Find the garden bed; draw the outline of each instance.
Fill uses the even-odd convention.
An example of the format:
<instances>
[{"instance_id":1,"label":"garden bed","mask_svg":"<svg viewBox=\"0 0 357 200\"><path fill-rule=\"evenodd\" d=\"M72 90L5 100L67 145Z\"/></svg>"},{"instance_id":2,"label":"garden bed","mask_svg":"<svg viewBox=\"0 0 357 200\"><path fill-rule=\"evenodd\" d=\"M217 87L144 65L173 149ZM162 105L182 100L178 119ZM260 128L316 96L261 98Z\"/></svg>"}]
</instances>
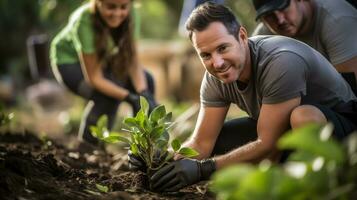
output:
<instances>
[{"instance_id":1,"label":"garden bed","mask_svg":"<svg viewBox=\"0 0 357 200\"><path fill-rule=\"evenodd\" d=\"M71 149L65 146L66 141L62 144L53 141L49 139L41 139L34 134L28 133L2 133L0 136L0 192L2 199L73 199L77 200L84 199L206 199L215 199L214 195L207 190L207 183L203 182L183 189L178 192L172 193L155 193L146 189L147 182L143 173L128 171L126 153L118 153L114 155L101 150L89 151L84 152L83 149ZM107 193L103 187L108 189Z\"/></svg>"}]
</instances>

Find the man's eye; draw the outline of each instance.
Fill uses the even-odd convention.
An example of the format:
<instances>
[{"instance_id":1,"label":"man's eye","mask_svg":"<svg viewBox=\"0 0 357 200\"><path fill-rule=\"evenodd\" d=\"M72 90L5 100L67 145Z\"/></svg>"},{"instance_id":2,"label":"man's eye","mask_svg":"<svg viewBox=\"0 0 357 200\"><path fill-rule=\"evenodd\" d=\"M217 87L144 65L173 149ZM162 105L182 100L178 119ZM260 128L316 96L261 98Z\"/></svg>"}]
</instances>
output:
<instances>
[{"instance_id":1,"label":"man's eye","mask_svg":"<svg viewBox=\"0 0 357 200\"><path fill-rule=\"evenodd\" d=\"M123 5L119 8L121 8L121 10L126 10L128 7L128 5Z\"/></svg>"},{"instance_id":2,"label":"man's eye","mask_svg":"<svg viewBox=\"0 0 357 200\"><path fill-rule=\"evenodd\" d=\"M227 49L226 46L222 46L218 48L218 50L219 52L223 52Z\"/></svg>"},{"instance_id":3,"label":"man's eye","mask_svg":"<svg viewBox=\"0 0 357 200\"><path fill-rule=\"evenodd\" d=\"M205 60L209 59L209 55L207 54L201 54L200 57L204 60Z\"/></svg>"},{"instance_id":4,"label":"man's eye","mask_svg":"<svg viewBox=\"0 0 357 200\"><path fill-rule=\"evenodd\" d=\"M105 8L111 10L112 10L116 9L116 5L114 4L105 4Z\"/></svg>"}]
</instances>

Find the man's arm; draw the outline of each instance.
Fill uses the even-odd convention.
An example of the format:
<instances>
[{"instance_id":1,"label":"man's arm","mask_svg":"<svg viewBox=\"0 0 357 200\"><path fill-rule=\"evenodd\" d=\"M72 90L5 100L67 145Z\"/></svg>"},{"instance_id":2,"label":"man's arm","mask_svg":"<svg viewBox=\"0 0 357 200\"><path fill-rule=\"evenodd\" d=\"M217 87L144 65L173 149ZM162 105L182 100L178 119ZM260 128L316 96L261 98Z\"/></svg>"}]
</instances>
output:
<instances>
[{"instance_id":1,"label":"man's arm","mask_svg":"<svg viewBox=\"0 0 357 200\"><path fill-rule=\"evenodd\" d=\"M347 72L353 72L355 76L355 77L357 81L357 56L353 57L353 58L339 64L336 64L335 67L340 73Z\"/></svg>"},{"instance_id":2,"label":"man's arm","mask_svg":"<svg viewBox=\"0 0 357 200\"><path fill-rule=\"evenodd\" d=\"M290 123L290 116L293 109L300 105L300 97L292 99L280 103L274 104L263 104L260 113L257 126L258 138L254 141L236 149L226 154L219 156L215 157L217 169L233 164L241 162L257 162L265 158L267 158L276 151L276 143L281 135L286 131L287 131ZM237 130L237 131L239 135L239 130Z\"/></svg>"},{"instance_id":3,"label":"man's arm","mask_svg":"<svg viewBox=\"0 0 357 200\"><path fill-rule=\"evenodd\" d=\"M199 156L196 158L199 159L208 158L212 151L217 138L224 122L229 107L207 107L201 106L196 124L195 129L192 136L189 141L184 144L184 146L192 148L199 152Z\"/></svg>"}]
</instances>

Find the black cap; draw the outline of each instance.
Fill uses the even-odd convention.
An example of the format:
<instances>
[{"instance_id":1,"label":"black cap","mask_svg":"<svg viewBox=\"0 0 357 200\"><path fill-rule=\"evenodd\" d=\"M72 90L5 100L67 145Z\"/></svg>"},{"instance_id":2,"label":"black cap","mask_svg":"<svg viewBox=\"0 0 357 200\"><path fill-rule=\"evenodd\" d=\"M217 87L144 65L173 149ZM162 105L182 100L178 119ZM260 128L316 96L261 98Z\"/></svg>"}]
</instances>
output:
<instances>
[{"instance_id":1,"label":"black cap","mask_svg":"<svg viewBox=\"0 0 357 200\"><path fill-rule=\"evenodd\" d=\"M285 8L290 4L290 0L253 0L253 2L256 12L256 20L257 20L263 15L267 14L276 10L281 10Z\"/></svg>"}]
</instances>

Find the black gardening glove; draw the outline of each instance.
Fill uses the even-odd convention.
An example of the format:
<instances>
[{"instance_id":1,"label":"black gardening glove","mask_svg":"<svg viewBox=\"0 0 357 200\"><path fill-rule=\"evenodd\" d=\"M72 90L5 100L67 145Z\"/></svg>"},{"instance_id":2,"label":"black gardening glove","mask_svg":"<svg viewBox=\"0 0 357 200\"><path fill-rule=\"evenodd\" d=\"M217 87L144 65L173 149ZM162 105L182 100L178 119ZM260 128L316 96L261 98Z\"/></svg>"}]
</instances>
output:
<instances>
[{"instance_id":1,"label":"black gardening glove","mask_svg":"<svg viewBox=\"0 0 357 200\"><path fill-rule=\"evenodd\" d=\"M128 102L133 108L133 112L136 114L140 109L141 108L140 101L140 96L136 94L132 93L129 93L124 99L124 101Z\"/></svg>"},{"instance_id":2,"label":"black gardening glove","mask_svg":"<svg viewBox=\"0 0 357 200\"><path fill-rule=\"evenodd\" d=\"M144 91L140 93L140 95L146 98L148 102L149 106L149 112L150 114L157 105L157 103L153 95L153 93L152 93L148 90L144 90Z\"/></svg>"},{"instance_id":3,"label":"black gardening glove","mask_svg":"<svg viewBox=\"0 0 357 200\"><path fill-rule=\"evenodd\" d=\"M128 150L128 165L129 169L135 171L139 171L146 172L147 168L146 164L145 163L142 159L142 158L137 156L133 154L131 150Z\"/></svg>"},{"instance_id":4,"label":"black gardening glove","mask_svg":"<svg viewBox=\"0 0 357 200\"><path fill-rule=\"evenodd\" d=\"M182 159L173 162L165 166L160 169L150 177L150 181L154 190L159 191L172 191L170 192L176 191L186 186L191 185L200 181L209 179L210 175L216 170L215 161L212 159L203 160L189 159Z\"/></svg>"}]
</instances>

